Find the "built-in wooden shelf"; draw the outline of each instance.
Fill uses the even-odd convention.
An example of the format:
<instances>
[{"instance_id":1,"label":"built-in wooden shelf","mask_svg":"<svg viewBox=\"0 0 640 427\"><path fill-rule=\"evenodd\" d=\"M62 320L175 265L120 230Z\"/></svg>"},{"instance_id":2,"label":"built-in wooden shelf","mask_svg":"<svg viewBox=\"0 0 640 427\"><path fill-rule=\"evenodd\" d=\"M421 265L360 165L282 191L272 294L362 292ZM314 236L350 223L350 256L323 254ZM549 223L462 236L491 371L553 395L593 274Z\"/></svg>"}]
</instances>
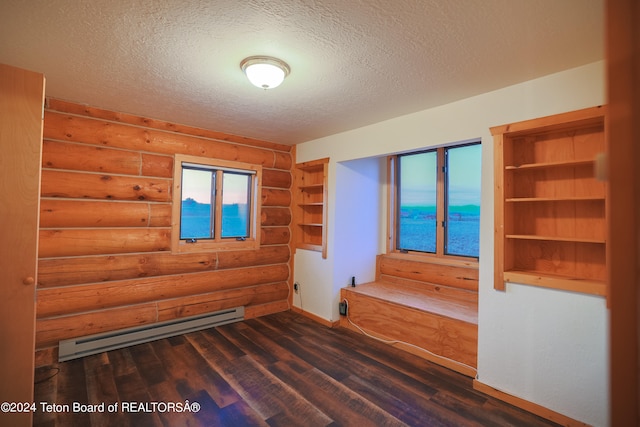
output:
<instances>
[{"instance_id":1,"label":"built-in wooden shelf","mask_svg":"<svg viewBox=\"0 0 640 427\"><path fill-rule=\"evenodd\" d=\"M606 107L594 107L587 109L491 128L495 145L495 289L505 290L505 283L517 283L601 295L606 295L606 184L595 178L595 158L605 151L605 121Z\"/></svg>"},{"instance_id":2,"label":"built-in wooden shelf","mask_svg":"<svg viewBox=\"0 0 640 427\"><path fill-rule=\"evenodd\" d=\"M544 198L536 197L524 198L526 197L516 198L511 198L505 199L505 202L513 203L522 202L549 202L572 201L598 201L605 202L606 198L597 196L598 197L548 197Z\"/></svg>"},{"instance_id":3,"label":"built-in wooden shelf","mask_svg":"<svg viewBox=\"0 0 640 427\"><path fill-rule=\"evenodd\" d=\"M606 244L605 240L591 239L587 238L571 237L551 236L530 235L506 235L505 238L508 239L533 240L555 241L562 242L560 241L571 242L587 243L600 244Z\"/></svg>"},{"instance_id":4,"label":"built-in wooden shelf","mask_svg":"<svg viewBox=\"0 0 640 427\"><path fill-rule=\"evenodd\" d=\"M571 166L588 166L595 167L594 159L587 160L577 160L567 161L539 163L533 163L517 165L509 165L505 166L505 170L521 170L559 167L563 168Z\"/></svg>"},{"instance_id":5,"label":"built-in wooden shelf","mask_svg":"<svg viewBox=\"0 0 640 427\"><path fill-rule=\"evenodd\" d=\"M573 291L598 295L606 296L606 281L577 278L569 276L553 275L545 271L524 271L512 270L504 273L504 280L508 282L524 284L529 284L543 287Z\"/></svg>"},{"instance_id":6,"label":"built-in wooden shelf","mask_svg":"<svg viewBox=\"0 0 640 427\"><path fill-rule=\"evenodd\" d=\"M327 171L329 158L296 164L294 172L294 194L295 199L294 206L294 223L296 227L294 231L295 247L308 250L320 251L325 259L327 255L326 243L327 193Z\"/></svg>"}]
</instances>

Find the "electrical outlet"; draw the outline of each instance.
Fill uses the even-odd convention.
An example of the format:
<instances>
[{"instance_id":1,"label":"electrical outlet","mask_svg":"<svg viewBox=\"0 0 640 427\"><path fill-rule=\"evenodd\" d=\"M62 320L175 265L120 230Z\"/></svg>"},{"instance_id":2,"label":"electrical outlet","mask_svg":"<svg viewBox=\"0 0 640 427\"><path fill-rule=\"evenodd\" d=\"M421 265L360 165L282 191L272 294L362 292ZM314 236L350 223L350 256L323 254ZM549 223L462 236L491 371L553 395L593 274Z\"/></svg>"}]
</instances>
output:
<instances>
[{"instance_id":1,"label":"electrical outlet","mask_svg":"<svg viewBox=\"0 0 640 427\"><path fill-rule=\"evenodd\" d=\"M300 285L296 282L294 284L294 292L297 293L298 293Z\"/></svg>"},{"instance_id":2,"label":"electrical outlet","mask_svg":"<svg viewBox=\"0 0 640 427\"><path fill-rule=\"evenodd\" d=\"M345 316L347 315L347 303L343 301L339 303L339 314Z\"/></svg>"}]
</instances>

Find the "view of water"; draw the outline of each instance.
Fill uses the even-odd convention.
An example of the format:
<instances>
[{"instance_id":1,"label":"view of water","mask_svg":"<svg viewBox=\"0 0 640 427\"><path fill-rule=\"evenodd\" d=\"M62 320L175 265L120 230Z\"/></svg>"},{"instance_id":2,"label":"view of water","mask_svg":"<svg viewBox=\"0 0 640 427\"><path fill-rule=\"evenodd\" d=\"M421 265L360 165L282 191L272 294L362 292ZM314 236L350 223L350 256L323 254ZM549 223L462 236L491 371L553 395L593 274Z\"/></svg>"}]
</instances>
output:
<instances>
[{"instance_id":1,"label":"view of water","mask_svg":"<svg viewBox=\"0 0 640 427\"><path fill-rule=\"evenodd\" d=\"M436 206L403 206L400 215L398 248L403 249L423 252L436 253ZM452 255L459 255L475 257L479 257L479 233L480 207L476 205L466 205L464 206L451 206L447 222L446 253Z\"/></svg>"},{"instance_id":2,"label":"view of water","mask_svg":"<svg viewBox=\"0 0 640 427\"><path fill-rule=\"evenodd\" d=\"M212 238L211 231L212 218L211 205L199 203L190 198L182 201L181 239L193 238L200 239ZM247 205L231 204L223 205L222 216L222 237L248 237L247 230Z\"/></svg>"}]
</instances>

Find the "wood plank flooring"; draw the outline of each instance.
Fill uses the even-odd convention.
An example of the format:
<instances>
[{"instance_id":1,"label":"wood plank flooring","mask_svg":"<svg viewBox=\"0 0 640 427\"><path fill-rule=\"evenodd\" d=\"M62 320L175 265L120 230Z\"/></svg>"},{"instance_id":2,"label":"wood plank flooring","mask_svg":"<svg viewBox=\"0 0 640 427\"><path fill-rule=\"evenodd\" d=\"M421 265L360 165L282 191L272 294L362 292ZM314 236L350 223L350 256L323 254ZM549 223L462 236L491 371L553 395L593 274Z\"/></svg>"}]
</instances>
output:
<instances>
[{"instance_id":1,"label":"wood plank flooring","mask_svg":"<svg viewBox=\"0 0 640 427\"><path fill-rule=\"evenodd\" d=\"M549 426L554 424L474 390L471 379L402 351L342 328L329 329L290 311L87 357L40 368L36 372L35 401L39 407L34 416L34 426L306 426ZM41 402L56 404L58 411L44 411ZM93 413L76 405L98 405ZM183 411L188 400L188 408L199 411Z\"/></svg>"}]
</instances>

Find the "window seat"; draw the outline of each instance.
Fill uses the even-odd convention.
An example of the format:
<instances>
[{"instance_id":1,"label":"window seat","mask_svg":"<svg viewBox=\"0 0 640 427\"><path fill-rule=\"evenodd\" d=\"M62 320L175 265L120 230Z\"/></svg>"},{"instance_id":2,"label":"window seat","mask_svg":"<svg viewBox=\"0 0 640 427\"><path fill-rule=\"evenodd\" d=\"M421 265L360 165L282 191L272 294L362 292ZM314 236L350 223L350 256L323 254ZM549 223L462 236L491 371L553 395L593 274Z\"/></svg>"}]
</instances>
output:
<instances>
[{"instance_id":1,"label":"window seat","mask_svg":"<svg viewBox=\"0 0 640 427\"><path fill-rule=\"evenodd\" d=\"M341 316L340 325L390 342L396 346L469 376L475 376L477 349L478 297L477 289L478 267L455 264L435 264L405 256L391 255L379 255L377 261L377 279L373 282L341 289L341 300L347 302L347 316Z\"/></svg>"}]
</instances>

